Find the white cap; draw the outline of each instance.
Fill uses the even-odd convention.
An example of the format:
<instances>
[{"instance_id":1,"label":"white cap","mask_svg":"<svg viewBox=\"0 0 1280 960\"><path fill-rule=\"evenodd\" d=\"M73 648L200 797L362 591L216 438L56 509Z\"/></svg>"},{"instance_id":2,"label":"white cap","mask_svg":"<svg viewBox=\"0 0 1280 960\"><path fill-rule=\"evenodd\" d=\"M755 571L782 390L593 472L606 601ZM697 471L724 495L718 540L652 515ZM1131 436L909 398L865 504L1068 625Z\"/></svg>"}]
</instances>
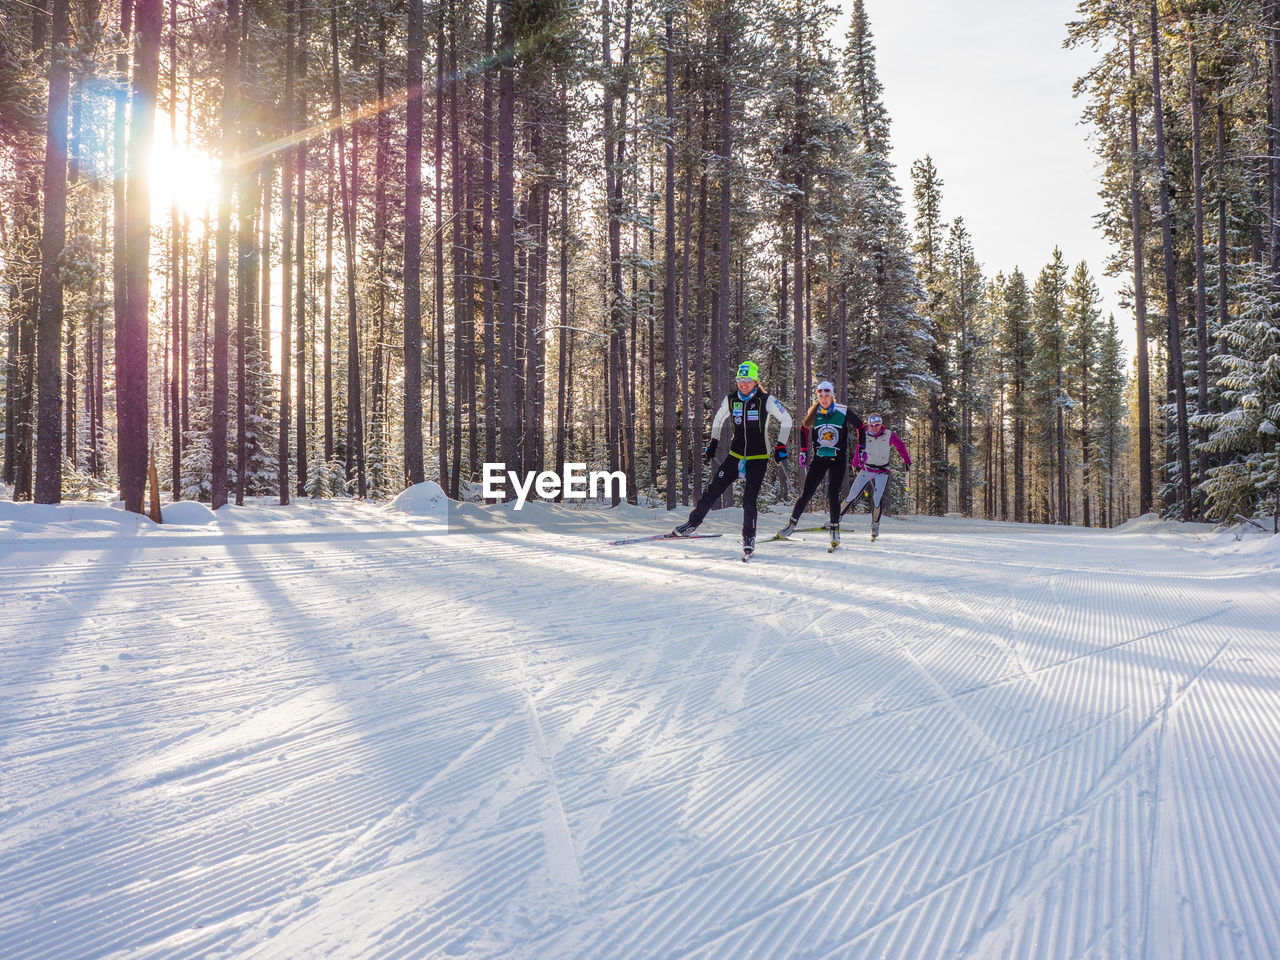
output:
<instances>
[{"instance_id":1,"label":"white cap","mask_svg":"<svg viewBox=\"0 0 1280 960\"><path fill-rule=\"evenodd\" d=\"M818 384L816 388L818 391L827 390L834 392L834 386L830 381L824 380Z\"/></svg>"}]
</instances>

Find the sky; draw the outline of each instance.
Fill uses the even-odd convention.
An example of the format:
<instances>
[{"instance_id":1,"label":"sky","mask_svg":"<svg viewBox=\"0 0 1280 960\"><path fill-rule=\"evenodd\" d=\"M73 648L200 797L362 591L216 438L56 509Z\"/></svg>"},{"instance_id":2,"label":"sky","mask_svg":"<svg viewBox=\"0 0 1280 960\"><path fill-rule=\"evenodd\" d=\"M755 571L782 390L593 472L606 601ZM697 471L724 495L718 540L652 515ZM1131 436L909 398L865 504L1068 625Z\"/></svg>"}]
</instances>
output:
<instances>
[{"instance_id":1,"label":"sky","mask_svg":"<svg viewBox=\"0 0 1280 960\"><path fill-rule=\"evenodd\" d=\"M1091 49L1063 50L1067 22L1075 17L1075 0L864 0L877 52L877 64L892 125L893 156L908 212L912 217L910 163L928 153L943 179L943 216L949 219L962 215L972 237L976 254L988 277L1020 267L1032 284L1057 244L1071 267L1085 259L1102 292L1104 317L1112 310L1131 350L1135 333L1117 294L1126 277L1110 278L1101 275L1109 247L1093 220L1102 207L1097 195L1101 173L1080 117L1084 103L1072 97L1072 84L1094 61ZM843 0L836 41L843 48L852 2Z\"/></svg>"}]
</instances>

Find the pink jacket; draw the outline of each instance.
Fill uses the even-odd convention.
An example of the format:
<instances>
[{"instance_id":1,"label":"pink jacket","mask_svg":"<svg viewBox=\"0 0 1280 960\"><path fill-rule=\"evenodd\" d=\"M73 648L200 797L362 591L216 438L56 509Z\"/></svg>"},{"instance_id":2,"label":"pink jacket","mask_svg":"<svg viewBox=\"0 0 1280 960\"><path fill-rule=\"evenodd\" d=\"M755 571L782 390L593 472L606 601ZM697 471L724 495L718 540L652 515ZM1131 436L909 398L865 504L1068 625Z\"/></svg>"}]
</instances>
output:
<instances>
[{"instance_id":1,"label":"pink jacket","mask_svg":"<svg viewBox=\"0 0 1280 960\"><path fill-rule=\"evenodd\" d=\"M889 468L889 461L891 457L884 443L886 432L882 431L879 437L866 433L867 444L860 443L855 446L853 458L854 469L866 469L876 472L887 472ZM910 471L910 458L906 448L896 433L887 430L887 442L902 458L906 469ZM884 457L884 462L867 464L868 448L872 448L877 453Z\"/></svg>"}]
</instances>

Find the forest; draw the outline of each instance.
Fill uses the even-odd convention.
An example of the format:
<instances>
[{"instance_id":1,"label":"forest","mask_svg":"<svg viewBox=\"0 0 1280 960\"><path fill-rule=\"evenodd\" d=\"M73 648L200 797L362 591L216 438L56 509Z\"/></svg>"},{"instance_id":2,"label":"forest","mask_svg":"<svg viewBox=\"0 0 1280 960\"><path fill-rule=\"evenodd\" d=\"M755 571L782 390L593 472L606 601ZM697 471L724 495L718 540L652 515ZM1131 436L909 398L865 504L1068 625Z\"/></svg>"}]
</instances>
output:
<instances>
[{"instance_id":1,"label":"forest","mask_svg":"<svg viewBox=\"0 0 1280 960\"><path fill-rule=\"evenodd\" d=\"M961 212L946 205L946 173L927 155L898 171L865 2L732 0L355 0L13 0L0 7L0 320L3 326L3 493L17 500L117 499L142 513L151 462L166 496L223 505L253 497L387 497L430 478L454 498L478 498L484 462L535 472L572 461L626 473L630 500L671 508L701 494L706 431L740 358L757 361L765 389L802 415L823 378L855 412L880 411L910 446L916 481L895 475L897 511L1106 527L1152 511L1181 520L1280 522L1280 0L1082 0L1061 38L1094 58L1073 91L1100 161L1097 221L1113 251L1106 264L1071 263L1061 251L1028 251L1026 268L988 276ZM1124 316L1103 315L1096 272L1125 278ZM796 473L774 470L768 497L793 496Z\"/></svg>"}]
</instances>

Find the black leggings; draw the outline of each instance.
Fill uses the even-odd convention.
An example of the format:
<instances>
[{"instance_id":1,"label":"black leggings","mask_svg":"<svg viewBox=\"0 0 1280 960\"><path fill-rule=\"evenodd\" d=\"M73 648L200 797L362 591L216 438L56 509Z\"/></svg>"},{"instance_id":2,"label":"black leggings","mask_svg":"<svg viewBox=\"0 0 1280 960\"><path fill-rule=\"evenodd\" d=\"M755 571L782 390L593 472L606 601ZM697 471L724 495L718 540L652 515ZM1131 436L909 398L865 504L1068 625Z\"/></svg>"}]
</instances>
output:
<instances>
[{"instance_id":1,"label":"black leggings","mask_svg":"<svg viewBox=\"0 0 1280 960\"><path fill-rule=\"evenodd\" d=\"M792 523L798 523L811 498L817 490L824 476L828 477L828 488L827 492L831 526L838 525L841 506L840 492L846 470L846 464L843 456L838 455L834 457L815 457L809 466L802 492L793 509L791 516Z\"/></svg>"},{"instance_id":2,"label":"black leggings","mask_svg":"<svg viewBox=\"0 0 1280 960\"><path fill-rule=\"evenodd\" d=\"M743 522L742 533L744 540L753 540L756 534L758 495L765 476L768 464L767 458L746 460L744 489L742 497L743 509ZM701 523L714 504L739 477L739 459L731 455L722 462L713 479L692 511L688 520L696 526Z\"/></svg>"}]
</instances>

